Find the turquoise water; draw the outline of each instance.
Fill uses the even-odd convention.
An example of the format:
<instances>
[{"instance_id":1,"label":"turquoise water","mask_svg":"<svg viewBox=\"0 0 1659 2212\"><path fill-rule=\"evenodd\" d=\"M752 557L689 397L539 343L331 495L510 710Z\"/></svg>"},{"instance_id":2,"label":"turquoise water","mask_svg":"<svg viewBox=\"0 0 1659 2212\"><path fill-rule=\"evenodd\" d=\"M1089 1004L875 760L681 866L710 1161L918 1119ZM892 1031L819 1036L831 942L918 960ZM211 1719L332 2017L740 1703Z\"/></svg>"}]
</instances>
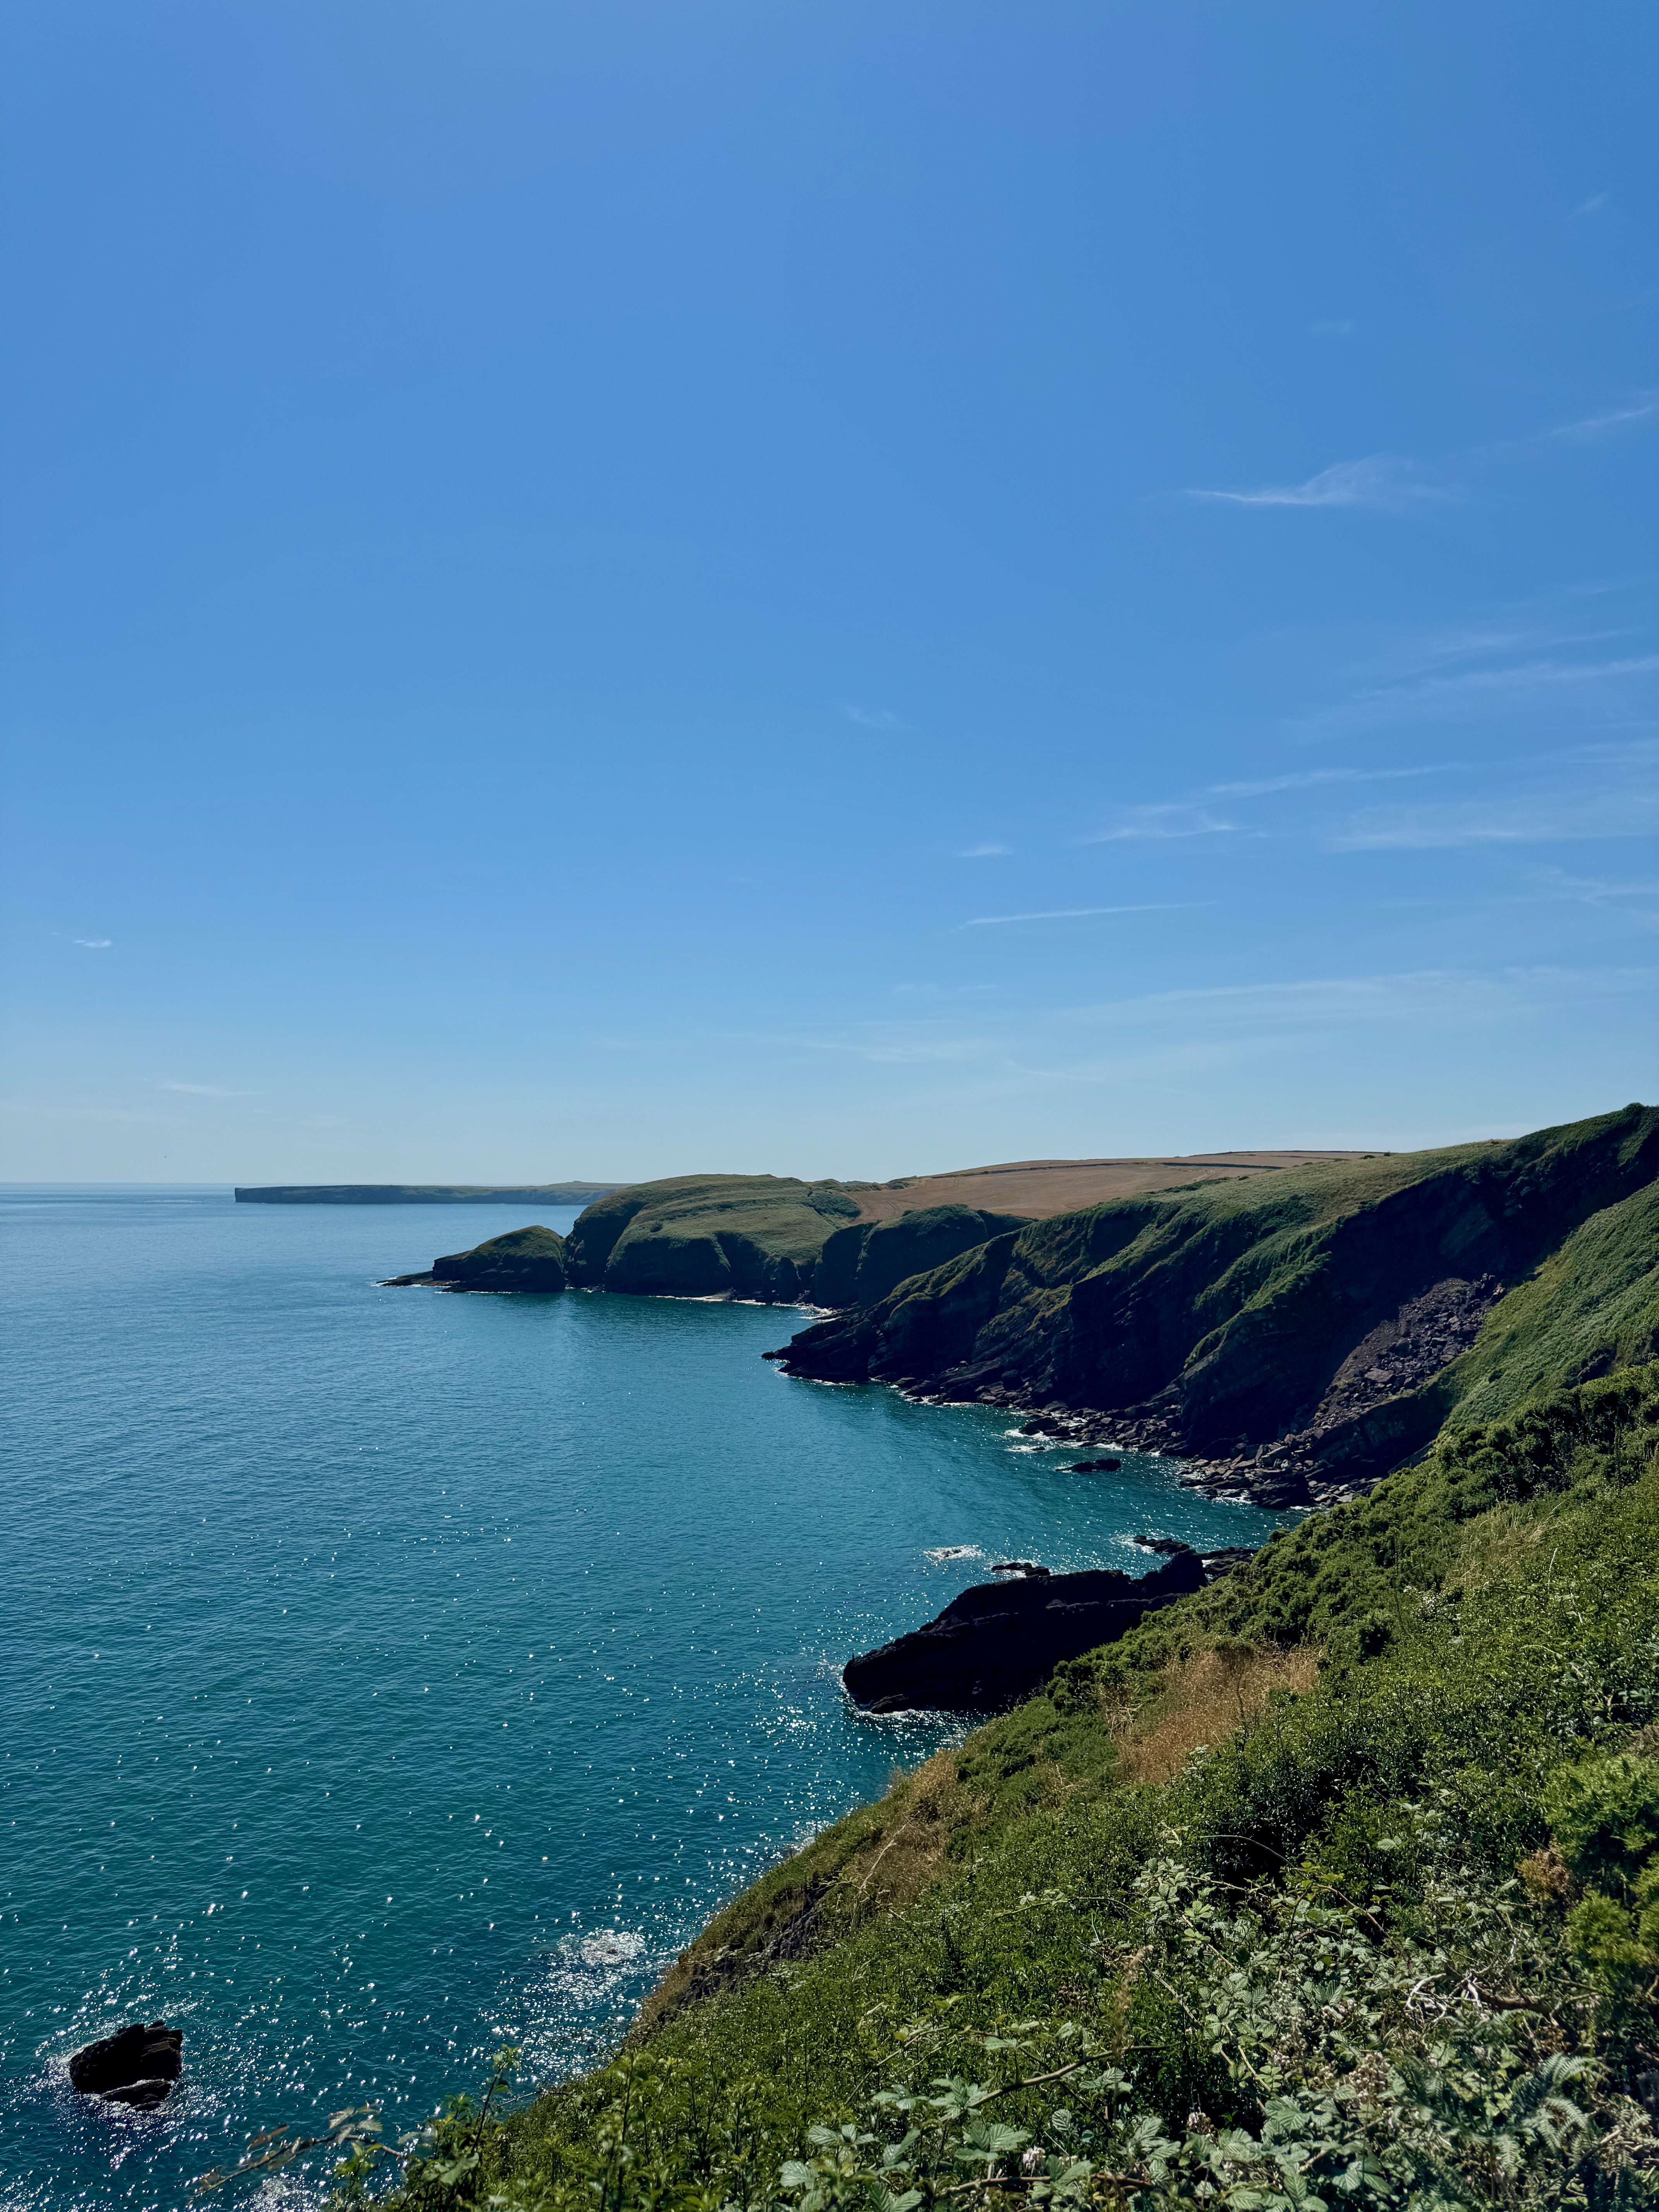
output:
<instances>
[{"instance_id":1,"label":"turquoise water","mask_svg":"<svg viewBox=\"0 0 1659 2212\"><path fill-rule=\"evenodd\" d=\"M928 1617L1002 1555L1143 1571L1155 1563L1127 1540L1141 1528L1208 1542L1261 1540L1271 1518L1181 1491L1167 1462L1130 1456L1119 1477L1073 1476L988 1410L917 1408L882 1389L834 1389L782 1378L758 1357L799 1325L793 1312L591 1295L512 1299L380 1289L374 1281L519 1224L498 1208L237 1208L226 1191L0 1191L9 1389L0 1485L8 1581L0 1662L0 2206L172 2208L250 2131L371 2098L407 2118L477 2078L483 2055L505 2038L524 2045L530 2080L558 2078L605 2048L642 1991L707 1916L757 1870L957 1731L939 1717L860 1718L838 1689L844 1658ZM185 2083L155 2116L90 2108L67 2089L64 2054L122 2021L163 2014L185 2029ZM290 2173L262 2203L314 2204L318 2178Z\"/></svg>"}]
</instances>

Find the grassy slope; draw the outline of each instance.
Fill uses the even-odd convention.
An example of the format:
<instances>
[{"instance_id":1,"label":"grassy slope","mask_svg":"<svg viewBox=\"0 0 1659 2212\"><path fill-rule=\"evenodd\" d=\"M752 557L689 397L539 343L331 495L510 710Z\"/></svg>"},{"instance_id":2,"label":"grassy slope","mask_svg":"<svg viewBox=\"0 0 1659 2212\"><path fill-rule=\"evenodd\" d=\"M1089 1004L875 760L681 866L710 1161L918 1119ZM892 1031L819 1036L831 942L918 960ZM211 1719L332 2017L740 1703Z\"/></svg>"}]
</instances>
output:
<instances>
[{"instance_id":1,"label":"grassy slope","mask_svg":"<svg viewBox=\"0 0 1659 2212\"><path fill-rule=\"evenodd\" d=\"M1213 2161L1228 2126L1258 2153L1311 2100L1387 2166L1444 2136L1446 2172L1488 2176L1491 2193L1365 2196L1374 2203L1601 2203L1583 2135L1524 2141L1509 2179L1466 2110L1454 2129L1443 2107L1492 2099L1523 2068L1593 2066L1575 2088L1605 2133L1601 2160L1636 2177L1622 2203L1656 2202L1658 2148L1629 2089L1641 2087L1650 2019L1583 1936L1583 1911L1601 1905L1548 1844L1563 1772L1590 1752L1637 1754L1602 1771L1659 1772L1659 1364L1589 1383L1503 1422L1445 1433L1423 1462L1273 1542L1248 1569L1152 1620L838 1824L737 1900L693 1948L620 2060L530 2105L484 2148L507 2204L775 2200L780 2160L798 2153L813 2121L869 2112L873 2094L910 2075L989 2077L986 2033L1023 2021L1015 2039L1038 2053L1080 2029L1125 2071L1101 2122L1134 2101L1177 2131L1189 2106L1212 2115L1172 2158ZM1427 1945L1448 1993L1427 2042L1410 1999L1378 1997ZM998 2108L1055 2136L1070 2123L1036 2087ZM1252 1981L1293 1940L1319 1951L1254 1994ZM1326 1972L1371 1992L1332 2011L1310 1984ZM428 2174L410 2202L453 2203ZM1468 2094L1447 2070L1468 2046ZM1194 2201L1136 2188L1136 2204ZM1512 1879L1525 1857L1535 1902Z\"/></svg>"},{"instance_id":2,"label":"grassy slope","mask_svg":"<svg viewBox=\"0 0 1659 2212\"><path fill-rule=\"evenodd\" d=\"M1267 1442L1309 1419L1348 1352L1406 1302L1445 1278L1495 1274L1516 1292L1441 1386L1410 1392L1344 1443L1363 1472L1398 1462L1427 1440L1467 1389L1484 1414L1582 1374L1600 1352L1627 1359L1651 1350L1656 1304L1650 1287L1654 1182L1659 1173L1659 1109L1636 1107L1517 1140L1306 1169L1261 1182L1225 1184L1116 1202L1009 1233L896 1290L874 1308L803 1331L788 1349L792 1370L830 1379L901 1376L972 1391L994 1382L1077 1405L1127 1409L1157 1401L1184 1448L1204 1453Z\"/></svg>"},{"instance_id":3,"label":"grassy slope","mask_svg":"<svg viewBox=\"0 0 1659 2212\"><path fill-rule=\"evenodd\" d=\"M830 1232L857 1218L859 1202L838 1184L756 1176L689 1176L630 1187L589 1206L569 1233L568 1267L573 1284L640 1293L792 1299L799 1295Z\"/></svg>"}]
</instances>

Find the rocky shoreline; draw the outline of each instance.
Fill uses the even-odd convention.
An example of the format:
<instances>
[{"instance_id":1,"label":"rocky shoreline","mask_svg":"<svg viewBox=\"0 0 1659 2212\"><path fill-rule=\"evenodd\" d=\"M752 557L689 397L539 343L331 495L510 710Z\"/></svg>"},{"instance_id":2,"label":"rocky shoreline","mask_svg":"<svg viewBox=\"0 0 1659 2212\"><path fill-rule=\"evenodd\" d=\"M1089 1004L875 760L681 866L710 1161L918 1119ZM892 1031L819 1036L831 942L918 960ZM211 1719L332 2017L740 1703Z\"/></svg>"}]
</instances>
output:
<instances>
[{"instance_id":1,"label":"rocky shoreline","mask_svg":"<svg viewBox=\"0 0 1659 2212\"><path fill-rule=\"evenodd\" d=\"M981 1403L1024 1415L1025 1433L1079 1452L1134 1450L1178 1462L1181 1483L1212 1498L1276 1510L1318 1509L1364 1495L1389 1468L1415 1456L1416 1437L1403 1431L1399 1456L1355 1455L1356 1441L1368 1444L1399 1409L1416 1411L1425 1387L1473 1342L1504 1288L1491 1273L1469 1280L1450 1277L1437 1283L1367 1334L1344 1359L1307 1423L1234 1455L1199 1454L1188 1443L1179 1394L1171 1389L1141 1405L1114 1409L1074 1406L1000 1380L982 1379L970 1371L938 1380L917 1376L880 1377L916 1404ZM787 1364L789 1347L769 1356Z\"/></svg>"}]
</instances>

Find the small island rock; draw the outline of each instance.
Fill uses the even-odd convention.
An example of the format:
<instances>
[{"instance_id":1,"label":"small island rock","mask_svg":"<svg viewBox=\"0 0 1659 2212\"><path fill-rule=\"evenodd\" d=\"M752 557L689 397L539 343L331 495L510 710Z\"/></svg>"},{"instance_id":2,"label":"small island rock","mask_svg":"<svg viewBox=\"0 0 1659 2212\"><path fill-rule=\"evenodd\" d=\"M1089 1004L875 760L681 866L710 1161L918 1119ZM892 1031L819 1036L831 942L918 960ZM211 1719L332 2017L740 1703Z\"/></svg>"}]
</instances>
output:
<instances>
[{"instance_id":1,"label":"small island rock","mask_svg":"<svg viewBox=\"0 0 1659 2212\"><path fill-rule=\"evenodd\" d=\"M162 2103L181 2075L182 2032L161 2021L131 2025L112 2036L96 2040L72 2054L68 2063L71 2085L82 2094L141 2109L152 2109Z\"/></svg>"}]
</instances>

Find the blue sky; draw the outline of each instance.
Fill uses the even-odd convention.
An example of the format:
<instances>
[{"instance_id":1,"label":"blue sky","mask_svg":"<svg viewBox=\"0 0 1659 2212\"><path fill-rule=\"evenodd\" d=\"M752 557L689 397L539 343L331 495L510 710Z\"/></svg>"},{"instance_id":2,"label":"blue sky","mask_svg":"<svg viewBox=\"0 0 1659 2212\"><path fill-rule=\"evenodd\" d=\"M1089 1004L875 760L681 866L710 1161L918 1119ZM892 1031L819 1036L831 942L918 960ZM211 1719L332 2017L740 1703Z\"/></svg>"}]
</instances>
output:
<instances>
[{"instance_id":1,"label":"blue sky","mask_svg":"<svg viewBox=\"0 0 1659 2212\"><path fill-rule=\"evenodd\" d=\"M132 0L9 6L5 37L4 1002L3 1173L13 1177L205 1180L633 1177L707 1168L882 1176L992 1159L1285 1144L1412 1146L1514 1131L1656 1095L1653 982L1659 973L1659 270L1655 258L1658 15L1644 5L1113 3L1113 0Z\"/></svg>"}]
</instances>

